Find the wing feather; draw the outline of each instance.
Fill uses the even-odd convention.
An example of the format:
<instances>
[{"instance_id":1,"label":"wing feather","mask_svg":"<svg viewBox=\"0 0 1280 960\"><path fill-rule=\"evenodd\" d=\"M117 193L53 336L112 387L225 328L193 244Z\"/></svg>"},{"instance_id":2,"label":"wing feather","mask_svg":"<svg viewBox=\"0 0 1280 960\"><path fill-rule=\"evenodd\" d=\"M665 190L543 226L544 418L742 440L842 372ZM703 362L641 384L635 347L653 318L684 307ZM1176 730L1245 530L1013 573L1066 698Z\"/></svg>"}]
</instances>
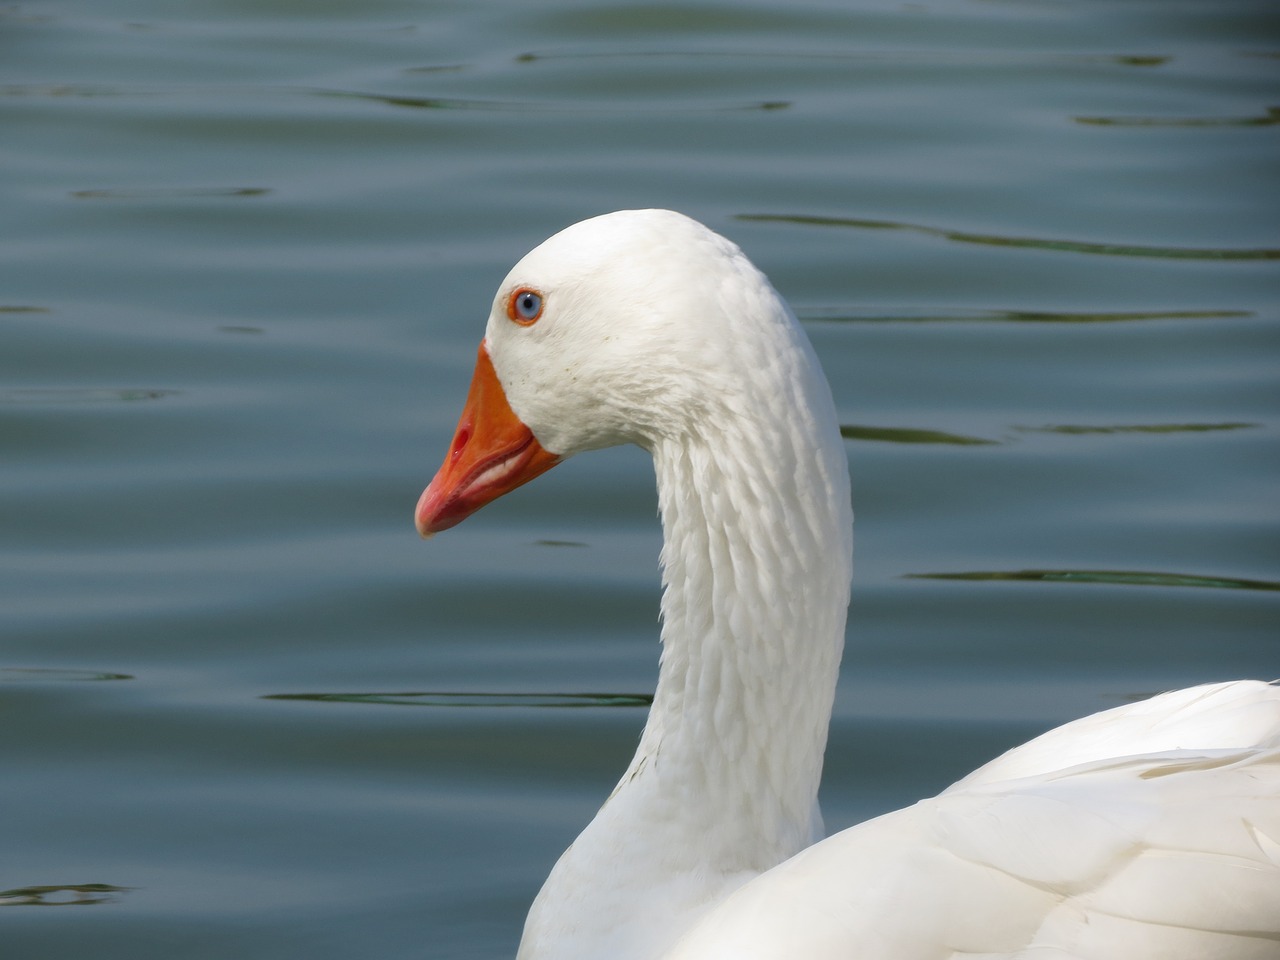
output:
<instances>
[{"instance_id":1,"label":"wing feather","mask_svg":"<svg viewBox=\"0 0 1280 960\"><path fill-rule=\"evenodd\" d=\"M938 796L841 832L744 885L712 911L669 955L669 960L1069 960L1276 960L1280 955L1280 742L1280 696L1266 683L1204 687L1103 715L1124 729L1105 731L1095 717L1060 728L988 765ZM1070 765L1050 763L1055 745ZM1153 746L1163 751L1135 756L1135 748ZM1197 731L1196 717L1216 728ZM1021 775L998 779L999 770Z\"/></svg>"}]
</instances>

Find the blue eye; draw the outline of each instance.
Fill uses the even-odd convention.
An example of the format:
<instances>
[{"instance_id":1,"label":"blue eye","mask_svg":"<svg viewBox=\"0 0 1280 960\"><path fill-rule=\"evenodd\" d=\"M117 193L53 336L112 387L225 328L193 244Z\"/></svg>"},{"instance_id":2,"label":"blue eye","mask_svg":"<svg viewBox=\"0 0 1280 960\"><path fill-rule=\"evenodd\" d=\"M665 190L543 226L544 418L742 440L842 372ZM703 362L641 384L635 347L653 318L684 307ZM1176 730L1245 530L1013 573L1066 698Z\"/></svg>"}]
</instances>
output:
<instances>
[{"instance_id":1,"label":"blue eye","mask_svg":"<svg viewBox=\"0 0 1280 960\"><path fill-rule=\"evenodd\" d=\"M542 313L544 302L543 297L538 291L528 288L521 288L514 292L509 301L507 311L509 318L515 322L524 325L530 325L538 320Z\"/></svg>"}]
</instances>

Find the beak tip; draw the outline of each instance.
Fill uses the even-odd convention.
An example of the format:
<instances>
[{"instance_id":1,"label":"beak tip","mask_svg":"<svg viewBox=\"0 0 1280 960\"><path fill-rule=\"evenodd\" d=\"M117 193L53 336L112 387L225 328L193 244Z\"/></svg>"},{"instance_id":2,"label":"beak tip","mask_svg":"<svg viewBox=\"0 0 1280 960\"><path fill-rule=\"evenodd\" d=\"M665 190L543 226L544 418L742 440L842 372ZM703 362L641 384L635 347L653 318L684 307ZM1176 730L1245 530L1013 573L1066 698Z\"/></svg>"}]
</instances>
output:
<instances>
[{"instance_id":1,"label":"beak tip","mask_svg":"<svg viewBox=\"0 0 1280 960\"><path fill-rule=\"evenodd\" d=\"M443 528L439 523L442 505L442 499L439 489L440 478L438 474L422 493L414 509L414 524L417 531L423 540L429 539Z\"/></svg>"},{"instance_id":2,"label":"beak tip","mask_svg":"<svg viewBox=\"0 0 1280 960\"><path fill-rule=\"evenodd\" d=\"M441 529L439 525L434 522L435 518L430 511L425 510L420 507L415 511L414 518L414 525L421 539L426 540L431 538Z\"/></svg>"}]
</instances>

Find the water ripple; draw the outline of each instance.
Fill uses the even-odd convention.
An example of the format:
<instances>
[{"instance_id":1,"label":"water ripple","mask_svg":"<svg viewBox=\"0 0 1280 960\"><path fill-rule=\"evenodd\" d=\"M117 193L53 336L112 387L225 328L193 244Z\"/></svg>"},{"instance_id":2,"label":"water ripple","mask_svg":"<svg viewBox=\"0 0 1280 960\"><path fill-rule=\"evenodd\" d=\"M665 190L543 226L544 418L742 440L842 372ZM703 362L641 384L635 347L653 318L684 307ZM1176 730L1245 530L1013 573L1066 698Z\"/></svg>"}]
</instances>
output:
<instances>
[{"instance_id":1,"label":"water ripple","mask_svg":"<svg viewBox=\"0 0 1280 960\"><path fill-rule=\"evenodd\" d=\"M1109 256L1203 260L1280 260L1280 249L1266 248L1212 248L1166 247L983 234L887 220L784 214L737 214L734 219L750 222L777 222L813 226L909 231L962 243Z\"/></svg>"},{"instance_id":2,"label":"water ripple","mask_svg":"<svg viewBox=\"0 0 1280 960\"><path fill-rule=\"evenodd\" d=\"M460 708L479 707L567 708L598 707L648 707L652 702L652 694L594 693L504 693L405 692L401 693L314 693L265 695L262 699L421 706Z\"/></svg>"},{"instance_id":3,"label":"water ripple","mask_svg":"<svg viewBox=\"0 0 1280 960\"><path fill-rule=\"evenodd\" d=\"M1037 433L1069 436L1108 435L1161 435L1216 432L1259 428L1261 424L1252 422L1231 421L1227 422L1096 425L1082 424L1053 424L1037 426L1015 425L1011 429L1020 433ZM922 428L882 427L851 424L841 424L840 431L843 438L852 440L909 444L932 444L970 446L988 446L1011 442L1012 438L994 439Z\"/></svg>"},{"instance_id":4,"label":"water ripple","mask_svg":"<svg viewBox=\"0 0 1280 960\"><path fill-rule=\"evenodd\" d=\"M905 579L924 579L980 581L1019 581L1204 588L1280 591L1280 583L1262 580L1194 575L1177 573L1112 570L1033 569L1016 571L975 571L940 573L904 574Z\"/></svg>"},{"instance_id":5,"label":"water ripple","mask_svg":"<svg viewBox=\"0 0 1280 960\"><path fill-rule=\"evenodd\" d=\"M840 426L840 435L846 439L913 444L939 444L972 446L979 445L996 445L998 441L928 429L910 428L879 427L849 424Z\"/></svg>"},{"instance_id":6,"label":"water ripple","mask_svg":"<svg viewBox=\"0 0 1280 960\"><path fill-rule=\"evenodd\" d=\"M159 91L129 90L99 85L71 84L7 84L0 87L0 96L9 97L91 98L112 97L126 97L154 95Z\"/></svg>"},{"instance_id":7,"label":"water ripple","mask_svg":"<svg viewBox=\"0 0 1280 960\"><path fill-rule=\"evenodd\" d=\"M1268 126L1280 123L1280 107L1269 107L1263 115L1240 117L1198 117L1110 116L1076 116L1071 119L1078 123L1088 125L1133 127L1177 127L1181 128L1198 127Z\"/></svg>"},{"instance_id":8,"label":"water ripple","mask_svg":"<svg viewBox=\"0 0 1280 960\"><path fill-rule=\"evenodd\" d=\"M270 188L258 187L164 187L155 188L86 189L71 191L70 196L77 199L166 199L252 197L262 196L271 193Z\"/></svg>"},{"instance_id":9,"label":"water ripple","mask_svg":"<svg viewBox=\"0 0 1280 960\"><path fill-rule=\"evenodd\" d=\"M226 101L229 96L260 102L265 98L304 97L363 101L401 108L446 111L498 112L519 114L560 112L578 114L584 112L617 115L621 109L631 113L653 113L665 116L675 112L725 112L786 109L793 104L788 100L749 100L733 102L704 101L673 103L665 100L621 104L606 99L562 101L512 100L383 93L344 89L283 86L181 87L116 87L81 85L11 84L0 86L0 97L80 99L117 98L124 99L181 97L188 101L203 97Z\"/></svg>"},{"instance_id":10,"label":"water ripple","mask_svg":"<svg viewBox=\"0 0 1280 960\"><path fill-rule=\"evenodd\" d=\"M134 679L133 675L76 669L54 668L10 668L0 668L0 682L40 683L45 682L117 681Z\"/></svg>"},{"instance_id":11,"label":"water ripple","mask_svg":"<svg viewBox=\"0 0 1280 960\"><path fill-rule=\"evenodd\" d=\"M61 404L152 401L178 395L181 391L169 389L127 388L19 388L0 392L0 404Z\"/></svg>"},{"instance_id":12,"label":"water ripple","mask_svg":"<svg viewBox=\"0 0 1280 960\"><path fill-rule=\"evenodd\" d=\"M857 308L810 308L799 311L800 320L807 322L856 323L956 323L979 322L1018 323L1114 323L1159 320L1222 319L1242 318L1255 316L1255 312L1243 310L1217 310L1110 312L1068 312L1013 310L982 310L941 313L932 311L913 313L858 312Z\"/></svg>"},{"instance_id":13,"label":"water ripple","mask_svg":"<svg viewBox=\"0 0 1280 960\"><path fill-rule=\"evenodd\" d=\"M1245 422L1224 422L1220 423L1139 424L1127 425L1099 426L1066 424L1034 427L1028 426L1015 426L1015 430L1026 432L1053 433L1068 435L1152 434L1193 433L1235 430L1257 428L1261 424Z\"/></svg>"},{"instance_id":14,"label":"water ripple","mask_svg":"<svg viewBox=\"0 0 1280 960\"><path fill-rule=\"evenodd\" d=\"M116 902L120 894L126 893L132 888L101 883L66 885L42 885L23 887L0 891L0 906L82 906Z\"/></svg>"},{"instance_id":15,"label":"water ripple","mask_svg":"<svg viewBox=\"0 0 1280 960\"><path fill-rule=\"evenodd\" d=\"M1096 64L1146 68L1164 66L1172 60L1171 56L1151 55L1057 53L1001 51L997 54L989 49L974 51L913 50L908 49L836 51L786 50L764 48L735 50L620 50L601 52L527 52L514 57L516 63L605 60L610 61L660 59L681 61L726 60L755 64L765 61L796 62L817 62L931 65L969 65L986 68L993 65L1018 66L1048 63L1075 64ZM463 68L442 66L433 68L412 68L404 72L422 72Z\"/></svg>"},{"instance_id":16,"label":"water ripple","mask_svg":"<svg viewBox=\"0 0 1280 960\"><path fill-rule=\"evenodd\" d=\"M653 112L668 116L673 110L672 104L665 102L620 104L606 101L588 102L546 102L409 96L337 90L313 89L308 92L313 96L378 102L389 106L429 110L479 111L525 114L533 112L597 112L613 115L624 109L628 112ZM769 100L732 103L688 103L675 109L695 112L721 111L780 110L792 106L788 100Z\"/></svg>"}]
</instances>

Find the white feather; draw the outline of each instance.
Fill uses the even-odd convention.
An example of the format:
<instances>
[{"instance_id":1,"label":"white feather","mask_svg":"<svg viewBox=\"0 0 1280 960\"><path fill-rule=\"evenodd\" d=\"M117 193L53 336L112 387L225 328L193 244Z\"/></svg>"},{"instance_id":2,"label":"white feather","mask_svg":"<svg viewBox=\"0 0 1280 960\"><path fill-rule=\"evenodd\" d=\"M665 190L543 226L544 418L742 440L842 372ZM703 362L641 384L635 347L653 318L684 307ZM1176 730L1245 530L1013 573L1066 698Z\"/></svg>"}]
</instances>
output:
<instances>
[{"instance_id":1,"label":"white feather","mask_svg":"<svg viewBox=\"0 0 1280 960\"><path fill-rule=\"evenodd\" d=\"M651 713L632 763L599 813L557 863L528 915L521 960L835 960L1280 958L1280 688L1255 681L1196 687L1074 721L1001 756L937 796L822 840L816 797L843 637L851 567L851 516L845 454L829 390L806 338L786 305L737 247L688 218L666 211L628 211L584 221L549 239L516 265L497 293L485 341L510 405L547 450L564 456L613 443L637 442L654 456L664 534L661 670ZM524 285L543 293L544 313L533 326L508 321L504 304Z\"/></svg>"}]
</instances>

